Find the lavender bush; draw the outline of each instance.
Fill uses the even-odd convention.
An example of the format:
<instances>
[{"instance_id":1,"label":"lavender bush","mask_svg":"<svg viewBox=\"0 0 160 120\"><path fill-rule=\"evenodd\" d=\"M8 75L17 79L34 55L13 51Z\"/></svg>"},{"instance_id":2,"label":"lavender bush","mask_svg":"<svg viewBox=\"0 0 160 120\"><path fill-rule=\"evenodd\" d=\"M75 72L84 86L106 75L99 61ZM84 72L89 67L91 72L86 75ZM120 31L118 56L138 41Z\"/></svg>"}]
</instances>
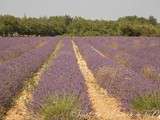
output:
<instances>
[{"instance_id":1,"label":"lavender bush","mask_svg":"<svg viewBox=\"0 0 160 120\"><path fill-rule=\"evenodd\" d=\"M45 104L45 102L48 97L52 97L55 98L55 96L63 97L68 96L72 96L77 99L75 104L73 105L77 106L78 103L80 103L81 112L84 113L90 112L91 108L90 109L90 104L83 76L82 76L78 67L72 46L71 41L69 41L66 37L64 40L64 45L57 57L53 62L51 66L47 72L43 75L39 84L37 88L34 92L33 96L33 100L30 105L29 108L36 112L42 111L41 110L41 108L43 108ZM56 107L53 106L52 111L54 111L55 111ZM56 113L52 112L52 116L55 116ZM52 102L56 102L54 100L54 98ZM61 111L59 114L63 114ZM64 103L65 105L68 103ZM65 110L65 109L66 108L62 109ZM69 103L72 104L74 103Z\"/></svg>"},{"instance_id":2,"label":"lavender bush","mask_svg":"<svg viewBox=\"0 0 160 120\"><path fill-rule=\"evenodd\" d=\"M24 54L16 59L13 59L13 60L6 63L0 65L0 109L4 109L5 110L9 108L13 100L13 99L19 92L23 86L24 81L28 79L28 78L32 76L32 72L33 74L41 65L47 58L54 49L57 42L56 38L54 41L54 39L52 40L46 40L47 42L47 44L42 47L38 48Z\"/></svg>"}]
</instances>

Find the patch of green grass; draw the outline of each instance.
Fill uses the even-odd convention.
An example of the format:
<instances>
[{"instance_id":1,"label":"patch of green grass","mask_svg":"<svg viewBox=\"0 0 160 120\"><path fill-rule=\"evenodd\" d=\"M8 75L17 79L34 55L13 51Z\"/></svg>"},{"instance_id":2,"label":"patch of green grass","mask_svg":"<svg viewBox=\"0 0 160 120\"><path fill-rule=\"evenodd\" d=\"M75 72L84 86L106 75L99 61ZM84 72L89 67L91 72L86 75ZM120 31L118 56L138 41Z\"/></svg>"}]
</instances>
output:
<instances>
[{"instance_id":1,"label":"patch of green grass","mask_svg":"<svg viewBox=\"0 0 160 120\"><path fill-rule=\"evenodd\" d=\"M78 116L80 112L80 105L77 98L71 95L67 95L69 96L56 96L48 97L43 106L41 110L40 109L40 114L41 114L44 120L77 120Z\"/></svg>"},{"instance_id":2,"label":"patch of green grass","mask_svg":"<svg viewBox=\"0 0 160 120\"><path fill-rule=\"evenodd\" d=\"M143 95L145 96L140 96L135 98L132 102L132 105L133 109L137 111L138 112L143 113L147 113L145 112L151 113L155 111L160 111L160 92L152 92L154 93Z\"/></svg>"}]
</instances>

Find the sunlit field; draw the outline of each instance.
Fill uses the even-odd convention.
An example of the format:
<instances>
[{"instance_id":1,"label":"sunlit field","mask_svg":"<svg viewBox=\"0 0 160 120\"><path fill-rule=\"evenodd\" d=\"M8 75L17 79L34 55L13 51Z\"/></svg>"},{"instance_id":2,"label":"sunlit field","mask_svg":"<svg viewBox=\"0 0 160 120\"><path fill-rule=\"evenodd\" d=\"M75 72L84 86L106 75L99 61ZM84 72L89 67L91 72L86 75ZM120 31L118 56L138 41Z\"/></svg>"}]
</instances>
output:
<instances>
[{"instance_id":1,"label":"sunlit field","mask_svg":"<svg viewBox=\"0 0 160 120\"><path fill-rule=\"evenodd\" d=\"M160 118L160 37L1 37L0 40L0 120L159 120Z\"/></svg>"}]
</instances>

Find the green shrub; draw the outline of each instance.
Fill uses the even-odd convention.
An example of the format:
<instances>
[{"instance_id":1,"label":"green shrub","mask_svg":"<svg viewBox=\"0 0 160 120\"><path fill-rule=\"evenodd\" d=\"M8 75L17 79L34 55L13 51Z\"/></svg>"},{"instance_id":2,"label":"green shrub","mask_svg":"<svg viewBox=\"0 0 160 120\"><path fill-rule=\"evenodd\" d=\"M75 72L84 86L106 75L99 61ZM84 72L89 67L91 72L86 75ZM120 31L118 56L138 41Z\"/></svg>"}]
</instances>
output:
<instances>
[{"instance_id":1,"label":"green shrub","mask_svg":"<svg viewBox=\"0 0 160 120\"><path fill-rule=\"evenodd\" d=\"M44 120L76 120L76 117L77 119L80 111L80 105L76 97L70 95L68 96L54 96L47 98L47 99L44 104L41 110L40 109L40 114L41 114Z\"/></svg>"},{"instance_id":2,"label":"green shrub","mask_svg":"<svg viewBox=\"0 0 160 120\"><path fill-rule=\"evenodd\" d=\"M134 110L137 110L135 111L142 113L147 113L145 112L150 113L151 113L155 111L159 111L160 109L160 92L152 92L154 93L143 95L145 96L139 96L135 98L132 102L132 106Z\"/></svg>"}]
</instances>

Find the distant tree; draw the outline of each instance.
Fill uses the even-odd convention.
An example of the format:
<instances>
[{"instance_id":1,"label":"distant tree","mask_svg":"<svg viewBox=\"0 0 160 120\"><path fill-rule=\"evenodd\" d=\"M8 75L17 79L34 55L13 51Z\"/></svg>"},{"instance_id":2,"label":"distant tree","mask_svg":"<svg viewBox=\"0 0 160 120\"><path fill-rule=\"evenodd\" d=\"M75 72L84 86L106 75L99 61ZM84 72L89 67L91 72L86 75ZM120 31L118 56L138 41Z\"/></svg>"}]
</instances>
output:
<instances>
[{"instance_id":1,"label":"distant tree","mask_svg":"<svg viewBox=\"0 0 160 120\"><path fill-rule=\"evenodd\" d=\"M67 15L64 16L65 22L66 27L67 26L71 23L72 23L73 18L71 16Z\"/></svg>"},{"instance_id":2,"label":"distant tree","mask_svg":"<svg viewBox=\"0 0 160 120\"><path fill-rule=\"evenodd\" d=\"M81 17L73 17L73 18L67 15L63 16L56 16L46 17L34 18L25 16L22 18L18 18L13 16L7 15L0 15L0 35L3 36L12 36L16 34L23 35L34 35L49 36L62 35L67 34L65 35L84 36L112 36L116 36L120 35L125 36L160 36L160 23L158 23L156 19L152 16L151 16L147 19L143 17L131 16L122 17L115 21L99 20L88 20Z\"/></svg>"},{"instance_id":3,"label":"distant tree","mask_svg":"<svg viewBox=\"0 0 160 120\"><path fill-rule=\"evenodd\" d=\"M151 24L156 25L157 25L157 19L152 16L149 16L149 20Z\"/></svg>"},{"instance_id":4,"label":"distant tree","mask_svg":"<svg viewBox=\"0 0 160 120\"><path fill-rule=\"evenodd\" d=\"M13 16L7 15L3 16L0 16L0 34L3 34L5 36L12 35L16 32L18 31L19 23L19 19Z\"/></svg>"},{"instance_id":5,"label":"distant tree","mask_svg":"<svg viewBox=\"0 0 160 120\"><path fill-rule=\"evenodd\" d=\"M122 37L123 36L140 36L141 34L141 32L137 29L135 28L137 27L130 25L132 24L124 24L122 25L121 25L120 29Z\"/></svg>"}]
</instances>

